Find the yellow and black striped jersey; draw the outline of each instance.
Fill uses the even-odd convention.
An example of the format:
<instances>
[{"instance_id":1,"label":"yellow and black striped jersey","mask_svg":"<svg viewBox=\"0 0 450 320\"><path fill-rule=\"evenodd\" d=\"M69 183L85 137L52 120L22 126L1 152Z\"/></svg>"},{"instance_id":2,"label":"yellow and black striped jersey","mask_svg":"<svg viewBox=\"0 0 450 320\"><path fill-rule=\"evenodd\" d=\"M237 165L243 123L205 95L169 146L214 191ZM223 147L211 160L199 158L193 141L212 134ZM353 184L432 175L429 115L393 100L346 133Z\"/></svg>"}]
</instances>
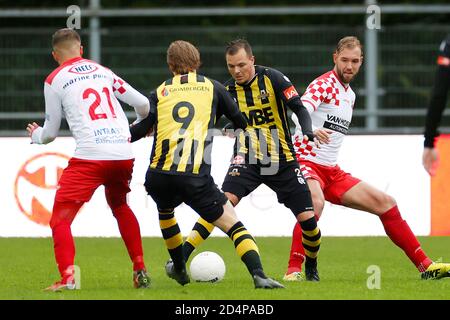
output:
<instances>
[{"instance_id":1,"label":"yellow and black striped jersey","mask_svg":"<svg viewBox=\"0 0 450 320\"><path fill-rule=\"evenodd\" d=\"M150 170L169 174L190 175L206 175L210 173L211 159L211 150L213 138L213 130L217 115L225 115L231 120L237 128L246 128L246 120L239 111L236 104L223 85L216 81L194 72L181 75L177 75L163 82L150 96L150 112L148 117L138 124L131 128L132 142L144 136L155 124L153 148L150 161Z\"/></svg>"},{"instance_id":2,"label":"yellow and black striped jersey","mask_svg":"<svg viewBox=\"0 0 450 320\"><path fill-rule=\"evenodd\" d=\"M246 161L255 158L263 163L276 162L288 162L296 160L292 142L287 113L287 104L292 100L299 99L298 93L288 78L278 71L271 68L260 66L255 66L256 73L253 79L249 82L243 85L238 84L232 79L225 83L228 90L238 104L240 110L245 117L248 123L246 131L239 134L236 140L234 152L234 156L239 155L245 157Z\"/></svg>"}]
</instances>

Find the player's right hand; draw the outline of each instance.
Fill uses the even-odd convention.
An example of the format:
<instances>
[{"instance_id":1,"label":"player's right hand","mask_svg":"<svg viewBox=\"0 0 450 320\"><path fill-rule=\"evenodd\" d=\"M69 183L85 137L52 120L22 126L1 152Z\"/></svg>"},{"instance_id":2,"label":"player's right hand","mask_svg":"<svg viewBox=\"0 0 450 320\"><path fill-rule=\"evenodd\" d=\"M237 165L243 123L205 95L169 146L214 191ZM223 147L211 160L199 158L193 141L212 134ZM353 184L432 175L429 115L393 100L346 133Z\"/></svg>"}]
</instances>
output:
<instances>
[{"instance_id":1,"label":"player's right hand","mask_svg":"<svg viewBox=\"0 0 450 320\"><path fill-rule=\"evenodd\" d=\"M31 138L33 133L36 129L40 127L36 122L32 122L34 123L29 124L31 123L28 124L26 129L30 138Z\"/></svg>"},{"instance_id":2,"label":"player's right hand","mask_svg":"<svg viewBox=\"0 0 450 320\"><path fill-rule=\"evenodd\" d=\"M330 141L330 136L333 132L334 131L327 129L322 128L314 130L314 136L318 139L321 144L328 144Z\"/></svg>"},{"instance_id":3,"label":"player's right hand","mask_svg":"<svg viewBox=\"0 0 450 320\"><path fill-rule=\"evenodd\" d=\"M431 148L425 147L423 153L422 161L425 169L429 174L429 175L434 176L436 173L437 169L439 165L439 155L438 151L434 148Z\"/></svg>"}]
</instances>

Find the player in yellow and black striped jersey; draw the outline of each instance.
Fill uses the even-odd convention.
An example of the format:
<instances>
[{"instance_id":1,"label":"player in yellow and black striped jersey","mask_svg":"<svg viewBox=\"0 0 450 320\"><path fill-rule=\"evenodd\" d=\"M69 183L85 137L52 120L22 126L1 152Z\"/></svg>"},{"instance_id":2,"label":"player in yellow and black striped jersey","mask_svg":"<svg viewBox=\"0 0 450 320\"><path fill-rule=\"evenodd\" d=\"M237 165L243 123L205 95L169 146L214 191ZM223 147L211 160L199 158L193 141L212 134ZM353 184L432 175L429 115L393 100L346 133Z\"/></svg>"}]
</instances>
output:
<instances>
[{"instance_id":1,"label":"player in yellow and black striped jersey","mask_svg":"<svg viewBox=\"0 0 450 320\"><path fill-rule=\"evenodd\" d=\"M234 122L237 127L246 128L246 121L239 112L225 88L219 83L195 72L190 72L182 75L178 74L162 83L155 91L150 94L151 105L158 107L151 110L156 124L154 144L152 151L150 165L150 171L179 175L202 176L210 174L211 158L211 150L210 145L213 139L212 130L215 124L217 114L224 114ZM152 125L148 121L147 126ZM148 129L144 128L143 132Z\"/></svg>"},{"instance_id":2,"label":"player in yellow and black striped jersey","mask_svg":"<svg viewBox=\"0 0 450 320\"><path fill-rule=\"evenodd\" d=\"M241 112L247 120L248 124L246 131L237 136L234 151L234 157L224 181L222 189L233 204L237 205L241 199L250 193L263 183L276 192L279 201L291 210L305 231L315 234L314 245L311 249L312 254L306 257L305 267L310 274L314 274L313 280L318 281L317 262L317 255L320 245L320 231L315 220L310 192L297 163L291 139L287 114L287 108L291 109L300 120L303 132L310 141L314 139L310 115L303 105L295 88L288 78L277 70L266 67L253 65L255 61L250 44L246 40L238 39L230 43L226 49L226 58L228 70L233 78L225 84L228 90L238 104ZM213 227L201 218L194 227L193 231L185 242L184 249L186 259L201 242L208 237Z\"/></svg>"},{"instance_id":3,"label":"player in yellow and black striped jersey","mask_svg":"<svg viewBox=\"0 0 450 320\"><path fill-rule=\"evenodd\" d=\"M309 114L305 114L294 87L287 77L277 70L262 66L255 66L255 75L248 83L242 84L237 83L233 78L224 84L228 90L238 104L239 108L249 124L248 130L239 134L234 147L234 156L243 156L246 162L266 164L270 162L290 162L296 160L291 138L286 108L290 107L296 113L300 113L305 127L311 129L311 124ZM307 134L313 139L312 129Z\"/></svg>"},{"instance_id":4,"label":"player in yellow and black striped jersey","mask_svg":"<svg viewBox=\"0 0 450 320\"><path fill-rule=\"evenodd\" d=\"M247 123L231 96L222 84L196 73L196 69L200 66L200 53L191 43L179 40L172 43L167 50L167 62L174 76L163 83L150 96L150 112L147 118L131 127L132 141L142 138L154 127L154 143L145 183L146 190L156 203L158 208L161 231L171 258L166 267L167 275L183 285L190 281L186 270L183 252L183 239L174 214L174 208L184 202L197 212L206 221L218 227L228 235L234 243L236 250L252 276L256 288L284 288L281 284L267 277L264 273L257 246L253 238L236 216L233 208L224 193L217 188L210 174L211 158L212 130L218 116L223 114L229 118L237 128L245 129Z\"/></svg>"}]
</instances>

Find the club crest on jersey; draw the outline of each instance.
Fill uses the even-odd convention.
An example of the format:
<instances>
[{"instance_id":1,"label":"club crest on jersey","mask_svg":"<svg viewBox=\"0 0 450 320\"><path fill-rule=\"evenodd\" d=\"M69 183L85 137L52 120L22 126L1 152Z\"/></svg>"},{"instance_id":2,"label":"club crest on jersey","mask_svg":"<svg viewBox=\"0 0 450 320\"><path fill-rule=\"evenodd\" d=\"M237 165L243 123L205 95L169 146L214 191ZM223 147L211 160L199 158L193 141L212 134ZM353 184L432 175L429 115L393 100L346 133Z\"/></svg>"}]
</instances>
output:
<instances>
[{"instance_id":1,"label":"club crest on jersey","mask_svg":"<svg viewBox=\"0 0 450 320\"><path fill-rule=\"evenodd\" d=\"M237 168L233 168L231 172L229 172L229 175L234 176L240 176L240 173L238 169Z\"/></svg>"},{"instance_id":2,"label":"club crest on jersey","mask_svg":"<svg viewBox=\"0 0 450 320\"><path fill-rule=\"evenodd\" d=\"M261 90L260 93L261 94L256 97L259 99L267 99L270 95L269 93L264 90Z\"/></svg>"},{"instance_id":3,"label":"club crest on jersey","mask_svg":"<svg viewBox=\"0 0 450 320\"><path fill-rule=\"evenodd\" d=\"M161 92L161 94L162 96L167 97L169 94L169 90L168 92L167 88L164 87Z\"/></svg>"},{"instance_id":4,"label":"club crest on jersey","mask_svg":"<svg viewBox=\"0 0 450 320\"><path fill-rule=\"evenodd\" d=\"M292 85L283 91L283 93L286 99L289 100L294 97L297 96L298 96L298 94L294 86Z\"/></svg>"},{"instance_id":5,"label":"club crest on jersey","mask_svg":"<svg viewBox=\"0 0 450 320\"><path fill-rule=\"evenodd\" d=\"M82 64L80 65L76 65L70 68L68 71L72 73L79 74L86 74L94 72L99 69L98 68L95 64Z\"/></svg>"}]
</instances>

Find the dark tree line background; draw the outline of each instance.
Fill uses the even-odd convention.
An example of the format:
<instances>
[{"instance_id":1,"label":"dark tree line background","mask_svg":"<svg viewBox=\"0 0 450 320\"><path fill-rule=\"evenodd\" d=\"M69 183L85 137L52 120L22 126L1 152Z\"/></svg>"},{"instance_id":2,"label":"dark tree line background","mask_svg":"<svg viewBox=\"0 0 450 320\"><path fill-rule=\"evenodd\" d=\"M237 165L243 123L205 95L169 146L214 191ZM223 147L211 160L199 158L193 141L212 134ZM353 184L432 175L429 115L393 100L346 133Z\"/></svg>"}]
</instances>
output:
<instances>
[{"instance_id":1,"label":"dark tree line background","mask_svg":"<svg viewBox=\"0 0 450 320\"><path fill-rule=\"evenodd\" d=\"M165 64L165 50L170 42L179 38L191 41L198 46L202 54L203 66L200 72L224 82L229 76L223 63L223 49L225 42L241 35L252 42L258 63L278 68L289 76L299 91L303 91L309 82L332 66L331 53L339 37L352 34L364 39L365 16L361 14L347 15L325 15L242 16L182 17L118 17L101 19L102 37L102 62L124 77L138 89L146 93L170 75ZM380 64L378 70L379 84L384 93L380 96L379 109L409 108L422 109L427 106L430 90L433 80L437 48L446 33L450 33L450 14L385 14L381 11L383 31L379 35ZM43 112L42 84L46 76L56 65L50 55L50 37L55 30L65 26L67 17L52 18L4 18L0 20L0 111ZM281 6L312 5L316 6L343 5L364 5L364 1L345 1L341 0L313 1L278 0L274 1L224 0L220 1L182 0L169 1L161 0L101 0L102 8L136 8L224 7ZM83 9L89 7L89 0L68 0L62 1L40 0L0 0L0 9L53 8L64 8L74 4ZM420 117L402 117L384 116L379 118L380 125L386 127L421 127L424 120ZM358 95L357 108L362 111L365 107L364 90L364 70L352 86ZM272 28L286 27L299 31L274 33L269 30L267 36L253 31L253 26ZM443 4L442 0L412 1L399 0L395 1L379 1L379 4ZM24 119L0 120L0 129L23 128ZM89 49L89 38L86 32L90 22L81 12L82 36L85 47ZM365 117L354 116L353 127L364 127ZM235 26L231 32L219 27ZM449 119L444 119L444 124L450 124ZM303 33L302 28L312 30Z\"/></svg>"},{"instance_id":2,"label":"dark tree line background","mask_svg":"<svg viewBox=\"0 0 450 320\"><path fill-rule=\"evenodd\" d=\"M320 16L314 15L297 16L292 14L282 16L274 16L204 17L196 17L179 19L167 18L154 18L150 19L138 18L115 18L103 19L104 25L136 25L140 23L147 25L221 25L236 24L240 25L257 24L307 25L318 24L334 24L361 25L361 15L324 15ZM139 0L135 1L121 0L101 0L101 6L105 8L163 8L167 9L181 7L229 7L276 6L299 6L311 5L315 6L344 5L364 5L365 1L361 0L357 1L353 0L348 1L340 0L312 1L286 0L267 1L261 0L256 1L248 0L227 0L217 1L195 0ZM89 6L89 0L59 0L55 1L49 0L0 0L0 9L9 8L64 8L74 4L84 8ZM450 15L446 14L421 15L411 14L397 15L383 15L383 23L388 24L427 23L450 23ZM419 4L423 5L438 4L446 4L441 0L421 0L417 1L399 0L378 1L379 5L390 4ZM1 19L0 26L16 26L24 23L22 19ZM29 17L28 22L33 25L52 26L55 22Z\"/></svg>"}]
</instances>

